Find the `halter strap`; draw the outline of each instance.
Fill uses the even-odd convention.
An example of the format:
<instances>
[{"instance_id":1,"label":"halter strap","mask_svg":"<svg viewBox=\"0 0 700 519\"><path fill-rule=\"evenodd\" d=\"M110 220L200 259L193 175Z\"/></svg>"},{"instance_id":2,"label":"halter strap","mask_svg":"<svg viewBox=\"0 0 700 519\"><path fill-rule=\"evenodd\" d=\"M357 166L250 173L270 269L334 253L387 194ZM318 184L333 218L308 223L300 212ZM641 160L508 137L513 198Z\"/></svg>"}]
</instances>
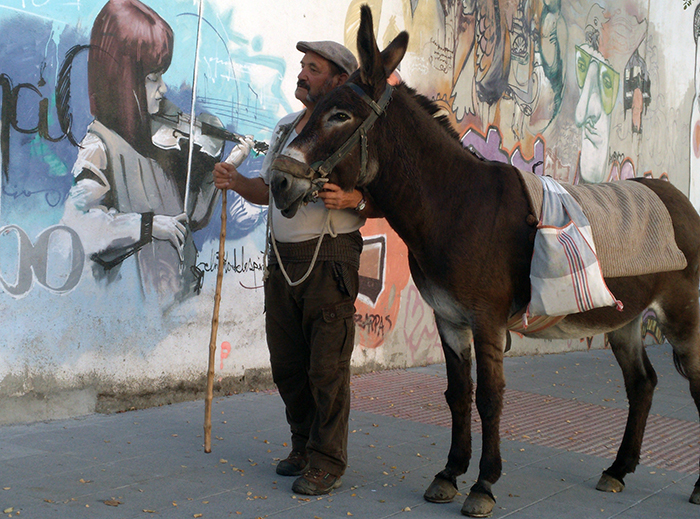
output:
<instances>
[{"instance_id":1,"label":"halter strap","mask_svg":"<svg viewBox=\"0 0 700 519\"><path fill-rule=\"evenodd\" d=\"M311 172L316 171L323 178L327 178L330 174L335 166L346 157L359 141L362 146L362 160L360 177L364 177L366 171L367 151L367 142L366 135L380 115L384 113L391 99L393 93L394 87L387 83L384 91L378 102L375 102L364 90L354 83L347 83L344 85L352 90L373 110L365 120L335 153L330 156L324 161L318 161L310 166Z\"/></svg>"}]
</instances>

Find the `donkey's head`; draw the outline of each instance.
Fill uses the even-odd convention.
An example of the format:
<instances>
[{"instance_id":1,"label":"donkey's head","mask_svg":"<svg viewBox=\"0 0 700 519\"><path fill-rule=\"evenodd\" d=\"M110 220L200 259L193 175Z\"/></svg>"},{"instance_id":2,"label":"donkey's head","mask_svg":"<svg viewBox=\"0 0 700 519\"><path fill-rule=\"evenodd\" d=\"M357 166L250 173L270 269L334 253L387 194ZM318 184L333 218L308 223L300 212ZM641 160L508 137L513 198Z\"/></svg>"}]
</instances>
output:
<instances>
[{"instance_id":1,"label":"donkey's head","mask_svg":"<svg viewBox=\"0 0 700 519\"><path fill-rule=\"evenodd\" d=\"M361 7L361 21L357 39L360 67L344 84L334 89L318 102L308 122L298 137L290 144L285 152L273 162L270 186L276 204L285 217L293 217L301 204L313 200L325 183L329 181L350 192L354 187L368 184L377 174L376 144L372 144L372 128L388 106L394 88L386 81L404 56L408 41L408 33L401 32L383 52L379 51L374 35L371 11L367 4Z\"/></svg>"}]
</instances>

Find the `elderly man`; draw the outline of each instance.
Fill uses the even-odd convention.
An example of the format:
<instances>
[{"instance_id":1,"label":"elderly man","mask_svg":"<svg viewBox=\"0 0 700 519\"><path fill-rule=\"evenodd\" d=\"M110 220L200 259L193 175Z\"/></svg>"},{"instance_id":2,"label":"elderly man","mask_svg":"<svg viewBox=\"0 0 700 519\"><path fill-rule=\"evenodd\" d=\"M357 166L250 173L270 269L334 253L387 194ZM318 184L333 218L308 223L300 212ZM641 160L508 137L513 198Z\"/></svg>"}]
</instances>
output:
<instances>
[{"instance_id":1,"label":"elderly man","mask_svg":"<svg viewBox=\"0 0 700 519\"><path fill-rule=\"evenodd\" d=\"M291 453L276 466L277 474L297 477L292 486L293 492L309 495L327 494L341 485L341 477L347 467L347 446L350 403L350 361L354 343L354 302L358 293L358 272L362 241L359 230L372 211L359 190L346 192L329 182L319 194L319 200L302 206L293 218L285 218L272 203L269 211L277 252L270 257L269 275L265 283L266 330L273 377L286 407L286 417L291 429ZM239 174L234 166L224 163L215 166L215 183L218 188L234 190L252 203L269 204L270 164L304 128L318 100L332 89L344 83L357 67L356 59L346 47L332 41L298 42L296 48L303 53L295 96L306 108L279 120L259 177L247 178ZM322 240L316 263L312 261L318 240ZM327 233L329 211L335 238ZM306 276L304 282L295 283Z\"/></svg>"}]
</instances>

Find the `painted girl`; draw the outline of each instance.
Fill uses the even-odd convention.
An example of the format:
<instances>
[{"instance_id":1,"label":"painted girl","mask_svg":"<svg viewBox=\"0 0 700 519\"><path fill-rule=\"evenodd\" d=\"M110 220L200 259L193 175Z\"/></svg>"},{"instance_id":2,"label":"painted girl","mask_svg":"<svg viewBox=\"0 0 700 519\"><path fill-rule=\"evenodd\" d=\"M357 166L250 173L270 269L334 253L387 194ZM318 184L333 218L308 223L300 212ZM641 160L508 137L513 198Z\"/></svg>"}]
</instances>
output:
<instances>
[{"instance_id":1,"label":"painted girl","mask_svg":"<svg viewBox=\"0 0 700 519\"><path fill-rule=\"evenodd\" d=\"M162 77L170 65L173 54L173 33L171 27L154 11L137 0L110 0L98 14L92 29L88 59L88 88L91 114L95 117L82 141L73 170L75 184L66 203L64 222L78 231L88 256L93 260L93 276L106 284L129 278L140 287L144 295L157 294L159 301L180 300L198 290L201 276L195 266L196 249L190 233L208 224L217 193L212 180L213 164L220 159L221 146L216 157L197 152L193 160L191 182L186 186L187 146L182 146L182 151L160 149L152 140L152 116L173 105L163 97L167 89ZM184 207L185 189L189 189L189 212Z\"/></svg>"}]
</instances>

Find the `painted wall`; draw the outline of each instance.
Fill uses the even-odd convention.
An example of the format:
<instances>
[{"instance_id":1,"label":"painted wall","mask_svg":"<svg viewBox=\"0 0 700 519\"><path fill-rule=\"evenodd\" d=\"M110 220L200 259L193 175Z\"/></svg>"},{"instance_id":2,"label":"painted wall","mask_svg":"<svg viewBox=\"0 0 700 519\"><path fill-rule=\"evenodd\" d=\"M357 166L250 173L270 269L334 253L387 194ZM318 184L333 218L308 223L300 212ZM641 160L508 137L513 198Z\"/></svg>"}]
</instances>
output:
<instances>
[{"instance_id":1,"label":"painted wall","mask_svg":"<svg viewBox=\"0 0 700 519\"><path fill-rule=\"evenodd\" d=\"M106 0L0 0L0 79L2 102L0 117L0 312L4 329L0 339L0 422L13 422L157 404L199 395L204 385L216 273L221 201L208 186L206 165L233 146L229 141L198 139L193 149L193 167L188 167L189 142L178 138L157 149L133 136L148 118L147 94L168 99L170 113L197 114L201 120L265 142L279 117L302 106L293 96L300 53L294 49L298 40L338 39L354 50L361 1L204 0L200 14L197 0L145 0L172 35L172 50L164 33L131 35L150 44L132 52L140 57L113 80L100 82L87 64L100 60L89 42ZM518 0L371 0L380 46L404 29L410 32L409 50L399 70L404 81L436 101L452 120L465 142L489 157L568 182L597 182L643 176L668 179L700 206L700 112L695 81L698 22L692 6L684 11L682 2ZM432 314L420 297L408 273L405 246L382 219L365 225L354 367L363 370L441 362L442 356ZM264 333L262 279L266 210L228 193L226 261L217 346L217 384L225 391L264 387L270 383ZM515 339L513 355L604 346L602 337L579 341L540 342ZM145 55L166 49L153 58L160 68L143 81ZM251 156L240 170L256 176L263 156ZM662 340L651 313L645 323L645 333ZM178 230L186 199L190 208L190 228ZM152 225L153 242L142 244L142 225ZM143 217L159 204L169 219ZM124 122L135 109L142 119L132 128ZM123 88L133 75L146 85ZM95 114L117 123L94 124ZM116 17L105 26L120 31ZM167 174L148 158L157 156Z\"/></svg>"}]
</instances>

